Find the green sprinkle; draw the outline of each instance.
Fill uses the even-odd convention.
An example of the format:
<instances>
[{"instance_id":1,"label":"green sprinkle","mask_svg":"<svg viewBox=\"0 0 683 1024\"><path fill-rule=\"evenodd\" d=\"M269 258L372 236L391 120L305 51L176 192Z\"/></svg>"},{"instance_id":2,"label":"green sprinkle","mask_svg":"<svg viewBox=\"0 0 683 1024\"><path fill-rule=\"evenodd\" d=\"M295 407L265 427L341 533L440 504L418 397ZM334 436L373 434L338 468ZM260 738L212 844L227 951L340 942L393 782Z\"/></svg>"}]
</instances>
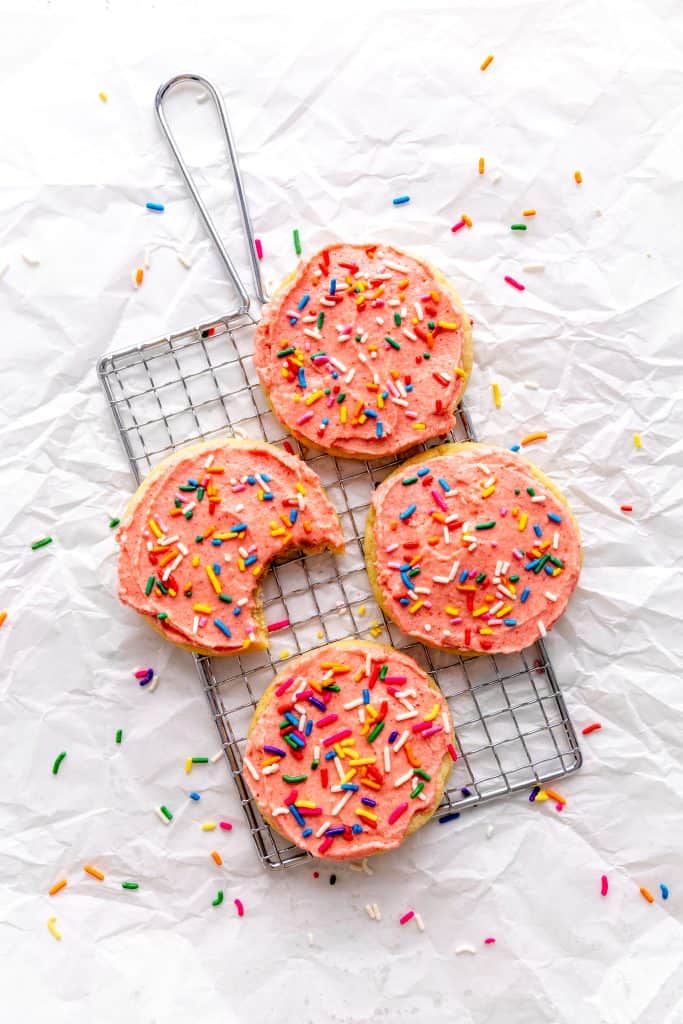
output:
<instances>
[{"instance_id":1,"label":"green sprinkle","mask_svg":"<svg viewBox=\"0 0 683 1024\"><path fill-rule=\"evenodd\" d=\"M195 543L199 543L203 542L204 538L204 536L200 534L195 537Z\"/></svg>"},{"instance_id":2,"label":"green sprinkle","mask_svg":"<svg viewBox=\"0 0 683 1024\"><path fill-rule=\"evenodd\" d=\"M475 583L479 584L485 581L486 579L486 574L484 573L479 573L475 578Z\"/></svg>"},{"instance_id":3,"label":"green sprinkle","mask_svg":"<svg viewBox=\"0 0 683 1024\"><path fill-rule=\"evenodd\" d=\"M527 225L525 224L515 224L511 225L511 230L527 231Z\"/></svg>"},{"instance_id":4,"label":"green sprinkle","mask_svg":"<svg viewBox=\"0 0 683 1024\"><path fill-rule=\"evenodd\" d=\"M205 488L200 486L198 489L197 494L197 499L198 501L202 501L205 493Z\"/></svg>"},{"instance_id":5,"label":"green sprinkle","mask_svg":"<svg viewBox=\"0 0 683 1024\"><path fill-rule=\"evenodd\" d=\"M222 593L218 595L220 600L226 603L232 603L233 600L231 596Z\"/></svg>"},{"instance_id":6,"label":"green sprinkle","mask_svg":"<svg viewBox=\"0 0 683 1024\"><path fill-rule=\"evenodd\" d=\"M300 238L298 229L293 229L293 239L294 247L296 255L301 255L302 250L301 247Z\"/></svg>"},{"instance_id":7,"label":"green sprinkle","mask_svg":"<svg viewBox=\"0 0 683 1024\"><path fill-rule=\"evenodd\" d=\"M139 889L139 884L136 882L126 881L121 883L123 889L130 890L135 890Z\"/></svg>"},{"instance_id":8,"label":"green sprinkle","mask_svg":"<svg viewBox=\"0 0 683 1024\"><path fill-rule=\"evenodd\" d=\"M415 798L421 793L424 788L424 782L419 782L411 793L410 796L411 798Z\"/></svg>"},{"instance_id":9,"label":"green sprinkle","mask_svg":"<svg viewBox=\"0 0 683 1024\"><path fill-rule=\"evenodd\" d=\"M193 517L193 512L192 510L188 510L188 511L184 513L185 517L188 521Z\"/></svg>"},{"instance_id":10,"label":"green sprinkle","mask_svg":"<svg viewBox=\"0 0 683 1024\"><path fill-rule=\"evenodd\" d=\"M400 313L396 312L394 314L394 321L396 326L401 326L401 317Z\"/></svg>"},{"instance_id":11,"label":"green sprinkle","mask_svg":"<svg viewBox=\"0 0 683 1024\"><path fill-rule=\"evenodd\" d=\"M146 584L145 591L146 595L149 596L154 586L155 576L151 575L148 579Z\"/></svg>"},{"instance_id":12,"label":"green sprinkle","mask_svg":"<svg viewBox=\"0 0 683 1024\"><path fill-rule=\"evenodd\" d=\"M61 752L54 761L52 769L52 773L57 776L61 764L67 755L66 756L66 752Z\"/></svg>"},{"instance_id":13,"label":"green sprinkle","mask_svg":"<svg viewBox=\"0 0 683 1024\"><path fill-rule=\"evenodd\" d=\"M223 901L224 895L223 890L218 889L216 898L211 902L214 907L221 905Z\"/></svg>"},{"instance_id":14,"label":"green sprinkle","mask_svg":"<svg viewBox=\"0 0 683 1024\"><path fill-rule=\"evenodd\" d=\"M52 537L46 537L39 540L32 542L31 547L32 550L36 550L41 548L52 543Z\"/></svg>"},{"instance_id":15,"label":"green sprinkle","mask_svg":"<svg viewBox=\"0 0 683 1024\"><path fill-rule=\"evenodd\" d=\"M519 575L515 574L508 577L510 582L516 583L520 578Z\"/></svg>"},{"instance_id":16,"label":"green sprinkle","mask_svg":"<svg viewBox=\"0 0 683 1024\"><path fill-rule=\"evenodd\" d=\"M110 519L109 526L110 530L114 528L120 524L120 519L115 517Z\"/></svg>"},{"instance_id":17,"label":"green sprinkle","mask_svg":"<svg viewBox=\"0 0 683 1024\"><path fill-rule=\"evenodd\" d=\"M514 493L518 496L521 492L519 488L515 488Z\"/></svg>"},{"instance_id":18,"label":"green sprinkle","mask_svg":"<svg viewBox=\"0 0 683 1024\"><path fill-rule=\"evenodd\" d=\"M431 353L429 352L423 352L423 358L427 360L429 360L431 357Z\"/></svg>"},{"instance_id":19,"label":"green sprinkle","mask_svg":"<svg viewBox=\"0 0 683 1024\"><path fill-rule=\"evenodd\" d=\"M401 349L401 345L391 337L387 335L384 340L393 348L398 351Z\"/></svg>"},{"instance_id":20,"label":"green sprinkle","mask_svg":"<svg viewBox=\"0 0 683 1024\"><path fill-rule=\"evenodd\" d=\"M418 776L426 781L431 781L431 776L427 772L420 768L416 768L413 772L414 775Z\"/></svg>"},{"instance_id":21,"label":"green sprinkle","mask_svg":"<svg viewBox=\"0 0 683 1024\"><path fill-rule=\"evenodd\" d=\"M287 742L290 747L295 750L299 750L295 742L291 739L290 739L289 735L285 735L281 738L283 738L285 742ZM288 725L291 723L287 723Z\"/></svg>"},{"instance_id":22,"label":"green sprinkle","mask_svg":"<svg viewBox=\"0 0 683 1024\"><path fill-rule=\"evenodd\" d=\"M338 396L337 397L337 403L341 405L344 401L346 396L346 392L340 392Z\"/></svg>"},{"instance_id":23,"label":"green sprinkle","mask_svg":"<svg viewBox=\"0 0 683 1024\"><path fill-rule=\"evenodd\" d=\"M325 312L321 311L318 316L317 323L317 329L320 331L322 327L324 322L324 313Z\"/></svg>"},{"instance_id":24,"label":"green sprinkle","mask_svg":"<svg viewBox=\"0 0 683 1024\"><path fill-rule=\"evenodd\" d=\"M403 479L402 484L405 486L413 484L418 482L418 476L413 476L415 477L411 477Z\"/></svg>"},{"instance_id":25,"label":"green sprinkle","mask_svg":"<svg viewBox=\"0 0 683 1024\"><path fill-rule=\"evenodd\" d=\"M311 768L312 770L316 770L318 768L319 764L319 760L315 759L314 759L311 764Z\"/></svg>"},{"instance_id":26,"label":"green sprinkle","mask_svg":"<svg viewBox=\"0 0 683 1024\"><path fill-rule=\"evenodd\" d=\"M536 493L533 487L527 487L526 491L528 492L526 493L533 497Z\"/></svg>"},{"instance_id":27,"label":"green sprinkle","mask_svg":"<svg viewBox=\"0 0 683 1024\"><path fill-rule=\"evenodd\" d=\"M553 555L549 556L549 560L552 564L558 568L564 568L564 563Z\"/></svg>"},{"instance_id":28,"label":"green sprinkle","mask_svg":"<svg viewBox=\"0 0 683 1024\"><path fill-rule=\"evenodd\" d=\"M166 612L162 612L157 614L157 619L161 621L165 621L168 617L168 613Z\"/></svg>"},{"instance_id":29,"label":"green sprinkle","mask_svg":"<svg viewBox=\"0 0 683 1024\"><path fill-rule=\"evenodd\" d=\"M379 679L383 681L388 673L389 666L385 662L380 669L379 674Z\"/></svg>"},{"instance_id":30,"label":"green sprinkle","mask_svg":"<svg viewBox=\"0 0 683 1024\"><path fill-rule=\"evenodd\" d=\"M546 563L550 560L550 555L546 554L542 556L542 557L532 571L536 574L539 574L542 570Z\"/></svg>"},{"instance_id":31,"label":"green sprinkle","mask_svg":"<svg viewBox=\"0 0 683 1024\"><path fill-rule=\"evenodd\" d=\"M325 354L326 354L324 350L320 350L319 352L313 353L310 357L311 361L312 361L321 356L325 356Z\"/></svg>"},{"instance_id":32,"label":"green sprinkle","mask_svg":"<svg viewBox=\"0 0 683 1024\"><path fill-rule=\"evenodd\" d=\"M429 322L428 320L428 327L430 331L433 331L436 325L434 321L430 320Z\"/></svg>"},{"instance_id":33,"label":"green sprinkle","mask_svg":"<svg viewBox=\"0 0 683 1024\"><path fill-rule=\"evenodd\" d=\"M155 581L156 585L161 593L165 596L168 592L167 588L160 580L156 579Z\"/></svg>"},{"instance_id":34,"label":"green sprinkle","mask_svg":"<svg viewBox=\"0 0 683 1024\"><path fill-rule=\"evenodd\" d=\"M193 756L191 759L192 764L205 764L209 763L209 758L205 756Z\"/></svg>"},{"instance_id":35,"label":"green sprinkle","mask_svg":"<svg viewBox=\"0 0 683 1024\"><path fill-rule=\"evenodd\" d=\"M166 819L170 821L173 819L173 815L166 805L160 805L160 810Z\"/></svg>"},{"instance_id":36,"label":"green sprinkle","mask_svg":"<svg viewBox=\"0 0 683 1024\"><path fill-rule=\"evenodd\" d=\"M328 396L331 394L331 388L328 387L324 389L324 393L327 397Z\"/></svg>"},{"instance_id":37,"label":"green sprinkle","mask_svg":"<svg viewBox=\"0 0 683 1024\"><path fill-rule=\"evenodd\" d=\"M177 490L184 492L194 492L197 488L198 485L193 485L187 484L189 485L179 485Z\"/></svg>"},{"instance_id":38,"label":"green sprinkle","mask_svg":"<svg viewBox=\"0 0 683 1024\"><path fill-rule=\"evenodd\" d=\"M335 692L340 692L340 686L337 684L330 684L323 686L323 690Z\"/></svg>"},{"instance_id":39,"label":"green sprinkle","mask_svg":"<svg viewBox=\"0 0 683 1024\"><path fill-rule=\"evenodd\" d=\"M122 729L118 729L116 733L116 742L117 744L121 744L122 740L123 732L122 734Z\"/></svg>"},{"instance_id":40,"label":"green sprinkle","mask_svg":"<svg viewBox=\"0 0 683 1024\"><path fill-rule=\"evenodd\" d=\"M496 520L491 520L484 523L474 525L476 530L487 530L493 528L496 524Z\"/></svg>"},{"instance_id":41,"label":"green sprinkle","mask_svg":"<svg viewBox=\"0 0 683 1024\"><path fill-rule=\"evenodd\" d=\"M292 346L280 350L276 353L278 358L283 358L294 353L296 349Z\"/></svg>"},{"instance_id":42,"label":"green sprinkle","mask_svg":"<svg viewBox=\"0 0 683 1024\"><path fill-rule=\"evenodd\" d=\"M414 568L408 571L407 575L412 578L413 577L421 573L421 569L417 566L414 567Z\"/></svg>"},{"instance_id":43,"label":"green sprinkle","mask_svg":"<svg viewBox=\"0 0 683 1024\"><path fill-rule=\"evenodd\" d=\"M371 743L377 738L383 729L386 721L382 720L376 724L368 736L368 742Z\"/></svg>"},{"instance_id":44,"label":"green sprinkle","mask_svg":"<svg viewBox=\"0 0 683 1024\"><path fill-rule=\"evenodd\" d=\"M180 499L176 497L174 500L174 505L176 508L180 508L182 504L182 503Z\"/></svg>"},{"instance_id":45,"label":"green sprinkle","mask_svg":"<svg viewBox=\"0 0 683 1024\"><path fill-rule=\"evenodd\" d=\"M300 783L307 780L307 775L304 774L300 775L290 775L282 774L282 780L290 784Z\"/></svg>"}]
</instances>

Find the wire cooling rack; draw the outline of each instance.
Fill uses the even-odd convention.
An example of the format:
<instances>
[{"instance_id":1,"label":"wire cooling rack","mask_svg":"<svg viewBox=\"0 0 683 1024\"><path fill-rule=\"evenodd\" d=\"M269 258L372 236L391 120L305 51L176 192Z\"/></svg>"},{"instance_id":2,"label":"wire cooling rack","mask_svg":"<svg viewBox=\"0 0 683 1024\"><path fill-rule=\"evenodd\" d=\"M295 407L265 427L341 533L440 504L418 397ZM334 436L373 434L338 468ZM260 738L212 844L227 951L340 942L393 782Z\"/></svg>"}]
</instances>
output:
<instances>
[{"instance_id":1,"label":"wire cooling rack","mask_svg":"<svg viewBox=\"0 0 683 1024\"><path fill-rule=\"evenodd\" d=\"M411 655L438 683L449 705L456 730L458 757L435 820L571 773L582 765L577 737L542 641L518 655L463 657L430 649L401 633L381 612L372 596L363 555L365 521L374 487L411 453L370 463L339 459L300 447L271 413L252 361L254 324L247 297L236 312L155 341L103 357L97 368L135 480L139 483L154 465L181 446L202 439L236 434L279 444L286 441L318 474L339 515L347 543L344 555L293 553L274 563L262 586L266 621L289 619L289 627L270 635L270 649L226 658L195 657L197 668L253 840L262 863L275 869L306 860L309 856L265 824L242 776L242 753L254 707L276 672L283 670L288 659L331 641L355 636L387 642ZM237 185L242 186L222 101L210 84L198 76L179 76L158 91L157 111L166 92L179 81L198 81L210 91L221 113ZM461 406L451 440L476 439L467 413ZM243 220L252 255L253 237L241 192ZM195 195L196 190L171 138L182 173ZM257 265L252 262L257 294L263 297ZM206 211L201 212L214 234Z\"/></svg>"}]
</instances>

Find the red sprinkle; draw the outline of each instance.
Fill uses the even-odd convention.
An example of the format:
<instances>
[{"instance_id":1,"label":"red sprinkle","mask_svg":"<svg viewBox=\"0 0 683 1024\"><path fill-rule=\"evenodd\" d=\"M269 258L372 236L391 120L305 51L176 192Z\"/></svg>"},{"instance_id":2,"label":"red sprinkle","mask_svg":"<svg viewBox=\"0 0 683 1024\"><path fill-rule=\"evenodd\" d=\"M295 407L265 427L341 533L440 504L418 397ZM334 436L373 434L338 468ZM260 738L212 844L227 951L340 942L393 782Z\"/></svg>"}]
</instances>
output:
<instances>
[{"instance_id":1,"label":"red sprinkle","mask_svg":"<svg viewBox=\"0 0 683 1024\"><path fill-rule=\"evenodd\" d=\"M601 723L596 722L589 725L585 727L582 731L582 735L587 735L593 732L601 729L602 727Z\"/></svg>"},{"instance_id":2,"label":"red sprinkle","mask_svg":"<svg viewBox=\"0 0 683 1024\"><path fill-rule=\"evenodd\" d=\"M240 917L244 916L244 909L243 904L241 900L235 897L234 902L237 909L238 916Z\"/></svg>"},{"instance_id":3,"label":"red sprinkle","mask_svg":"<svg viewBox=\"0 0 683 1024\"><path fill-rule=\"evenodd\" d=\"M520 283L510 276L505 276L504 279L506 282L519 291L524 291L526 286Z\"/></svg>"},{"instance_id":4,"label":"red sprinkle","mask_svg":"<svg viewBox=\"0 0 683 1024\"><path fill-rule=\"evenodd\" d=\"M262 260L263 256L263 250L261 240L256 237L254 240L256 252L259 260Z\"/></svg>"},{"instance_id":5,"label":"red sprinkle","mask_svg":"<svg viewBox=\"0 0 683 1024\"><path fill-rule=\"evenodd\" d=\"M219 826L221 829L229 831L232 830L233 826L230 822L226 821L220 821Z\"/></svg>"},{"instance_id":6,"label":"red sprinkle","mask_svg":"<svg viewBox=\"0 0 683 1024\"><path fill-rule=\"evenodd\" d=\"M457 752L455 748L452 743L447 743L447 749L454 763L457 761L458 757Z\"/></svg>"},{"instance_id":7,"label":"red sprinkle","mask_svg":"<svg viewBox=\"0 0 683 1024\"><path fill-rule=\"evenodd\" d=\"M288 688L294 683L294 677L292 677L285 681L277 687L275 692L278 697L285 693Z\"/></svg>"},{"instance_id":8,"label":"red sprinkle","mask_svg":"<svg viewBox=\"0 0 683 1024\"><path fill-rule=\"evenodd\" d=\"M288 440L284 440L283 442L283 446L284 448L289 454L294 455L295 453L293 448L291 444Z\"/></svg>"},{"instance_id":9,"label":"red sprinkle","mask_svg":"<svg viewBox=\"0 0 683 1024\"><path fill-rule=\"evenodd\" d=\"M333 840L333 837L327 835L321 844L318 849L319 854L324 854L329 848L332 844Z\"/></svg>"},{"instance_id":10,"label":"red sprinkle","mask_svg":"<svg viewBox=\"0 0 683 1024\"><path fill-rule=\"evenodd\" d=\"M402 925L406 924L409 921L415 916L414 911L411 910L406 913L399 919L399 923Z\"/></svg>"},{"instance_id":11,"label":"red sprinkle","mask_svg":"<svg viewBox=\"0 0 683 1024\"><path fill-rule=\"evenodd\" d=\"M493 937L487 937L485 940L485 944L494 944L497 940Z\"/></svg>"},{"instance_id":12,"label":"red sprinkle","mask_svg":"<svg viewBox=\"0 0 683 1024\"><path fill-rule=\"evenodd\" d=\"M462 220L451 227L451 232L455 233L460 230L466 226L466 222L463 220Z\"/></svg>"},{"instance_id":13,"label":"red sprinkle","mask_svg":"<svg viewBox=\"0 0 683 1024\"><path fill-rule=\"evenodd\" d=\"M601 877L601 894L603 897L607 895L608 891L608 880L607 876L603 874Z\"/></svg>"},{"instance_id":14,"label":"red sprinkle","mask_svg":"<svg viewBox=\"0 0 683 1024\"><path fill-rule=\"evenodd\" d=\"M634 508L630 505L621 505L620 508L622 512L632 512Z\"/></svg>"},{"instance_id":15,"label":"red sprinkle","mask_svg":"<svg viewBox=\"0 0 683 1024\"><path fill-rule=\"evenodd\" d=\"M282 619L268 625L268 632L273 632L285 628L290 625L289 619Z\"/></svg>"}]
</instances>

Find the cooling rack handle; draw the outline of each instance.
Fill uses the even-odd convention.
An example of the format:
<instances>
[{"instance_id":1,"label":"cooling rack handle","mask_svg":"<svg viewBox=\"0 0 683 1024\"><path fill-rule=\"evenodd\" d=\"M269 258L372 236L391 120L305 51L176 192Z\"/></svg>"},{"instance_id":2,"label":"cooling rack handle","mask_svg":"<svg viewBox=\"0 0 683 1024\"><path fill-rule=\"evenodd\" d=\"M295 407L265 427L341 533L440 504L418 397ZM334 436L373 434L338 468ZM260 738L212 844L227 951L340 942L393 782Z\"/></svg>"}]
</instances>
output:
<instances>
[{"instance_id":1,"label":"cooling rack handle","mask_svg":"<svg viewBox=\"0 0 683 1024\"><path fill-rule=\"evenodd\" d=\"M232 170L243 229L246 238L253 282L257 298L262 302L268 301L263 287L250 217L235 145L223 99L213 84L201 75L187 73L174 76L159 87L155 99L155 109L159 122L174 155L181 173L224 264L230 278L238 293L240 304L236 312L240 314L248 312L250 304L250 297L217 230L214 222L202 199L190 170L182 154L169 125L164 108L164 101L169 93L183 83L195 83L204 88L214 102L223 129L230 165Z\"/></svg>"}]
</instances>

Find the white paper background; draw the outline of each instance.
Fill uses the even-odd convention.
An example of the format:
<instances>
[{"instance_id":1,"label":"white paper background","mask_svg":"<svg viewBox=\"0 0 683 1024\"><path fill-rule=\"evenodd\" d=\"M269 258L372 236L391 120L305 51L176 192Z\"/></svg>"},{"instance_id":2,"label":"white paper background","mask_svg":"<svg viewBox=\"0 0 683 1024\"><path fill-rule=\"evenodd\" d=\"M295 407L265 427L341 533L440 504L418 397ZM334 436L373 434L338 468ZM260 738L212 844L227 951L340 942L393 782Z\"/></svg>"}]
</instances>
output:
<instances>
[{"instance_id":1,"label":"white paper background","mask_svg":"<svg viewBox=\"0 0 683 1024\"><path fill-rule=\"evenodd\" d=\"M683 756L680 601L681 487L681 288L683 28L678 4L615 3L472 4L456 13L376 13L373 5L235 19L222 4L135 6L93 19L54 5L4 16L2 25L0 195L2 246L10 265L1 281L3 373L1 420L3 568L0 603L11 615L1 631L3 772L0 808L0 987L7 1020L201 1022L251 1020L573 1022L683 1021L681 863ZM115 546L107 520L125 506L132 482L93 369L101 354L226 311L232 299L152 116L157 84L183 69L212 77L227 99L269 279L292 268L291 228L299 227L306 252L333 238L380 239L421 250L453 278L475 320L476 365L467 400L481 437L505 445L538 428L550 433L532 455L562 486L577 511L585 541L585 567L578 592L548 644L577 726L599 719L604 729L584 741L585 767L559 787L569 800L564 814L519 798L467 813L451 827L427 827L400 852L375 862L373 878L341 868L334 888L308 868L270 874L259 866L223 763L192 774L202 804L186 800L185 755L217 748L191 660L155 639L115 598ZM230 190L206 107L190 107L193 150L228 239ZM163 679L154 695L133 685L130 668L154 664ZM231 834L202 833L197 822L223 816L236 823ZM138 293L129 280L149 245L153 266ZM163 801L182 811L166 830L149 810ZM524 236L507 228L529 204L539 213ZM396 922L409 906L423 914L426 933ZM474 219L474 230L449 233L462 210ZM372 924L362 907L379 901L385 919ZM81 873L87 861L103 868L103 885ZM29 542L49 532L54 545L33 554ZM528 283L521 295L502 282L506 272ZM162 218L145 213L148 198L167 204ZM504 408L492 410L492 380L500 382ZM62 876L70 887L51 900L46 889ZM187 271L174 255L178 244L194 254ZM64 937L56 944L45 927L51 913ZM119 889L125 876L141 881L138 894ZM69 751L58 778L50 774L53 758ZM536 277L520 269L531 260L547 264ZM637 893L642 884L658 895L651 907ZM460 943L473 943L476 956L454 956ZM220 877L227 903L211 908ZM225 857L221 872L208 859L214 847ZM598 895L602 872L611 879L608 898ZM413 200L397 209L389 200L404 192ZM238 895L247 909L239 921L231 901ZM484 75L478 65L489 51L496 59ZM40 256L38 268L22 262L24 252ZM659 899L659 882L671 886L669 902ZM488 175L475 173L483 153Z\"/></svg>"}]
</instances>

